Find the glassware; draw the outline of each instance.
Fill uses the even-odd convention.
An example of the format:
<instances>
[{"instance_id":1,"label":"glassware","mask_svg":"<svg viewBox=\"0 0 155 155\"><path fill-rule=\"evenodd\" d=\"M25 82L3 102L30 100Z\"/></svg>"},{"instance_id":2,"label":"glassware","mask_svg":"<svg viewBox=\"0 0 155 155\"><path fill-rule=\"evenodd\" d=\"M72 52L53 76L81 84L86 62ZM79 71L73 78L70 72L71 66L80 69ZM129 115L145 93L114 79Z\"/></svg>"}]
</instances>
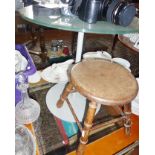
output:
<instances>
[{"instance_id":1,"label":"glassware","mask_svg":"<svg viewBox=\"0 0 155 155\"><path fill-rule=\"evenodd\" d=\"M36 151L36 146L34 138L32 134L29 130L29 129L22 125L17 125L15 129L15 154L18 155L35 155Z\"/></svg>"},{"instance_id":2,"label":"glassware","mask_svg":"<svg viewBox=\"0 0 155 155\"><path fill-rule=\"evenodd\" d=\"M29 97L27 90L28 88L28 84L27 79L23 72L22 72L18 74L18 83L19 81L17 88L18 89L21 91L21 95L22 97L21 101L18 102L15 109L15 115L16 123L19 124L28 124L33 122L38 119L38 118L40 114L40 107L37 101L34 100Z\"/></svg>"},{"instance_id":3,"label":"glassware","mask_svg":"<svg viewBox=\"0 0 155 155\"><path fill-rule=\"evenodd\" d=\"M43 122L42 118L40 116L34 123L33 121L33 126L35 133L38 132L40 132Z\"/></svg>"}]
</instances>

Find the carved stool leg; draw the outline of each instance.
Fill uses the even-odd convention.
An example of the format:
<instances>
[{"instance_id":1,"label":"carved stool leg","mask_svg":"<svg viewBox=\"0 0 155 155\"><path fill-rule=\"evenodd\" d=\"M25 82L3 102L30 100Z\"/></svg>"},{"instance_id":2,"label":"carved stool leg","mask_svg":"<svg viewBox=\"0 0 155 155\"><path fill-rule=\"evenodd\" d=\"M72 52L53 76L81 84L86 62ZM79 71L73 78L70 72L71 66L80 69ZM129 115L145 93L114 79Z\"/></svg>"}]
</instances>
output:
<instances>
[{"instance_id":1,"label":"carved stool leg","mask_svg":"<svg viewBox=\"0 0 155 155\"><path fill-rule=\"evenodd\" d=\"M72 91L73 87L74 86L70 83L69 82L63 91L62 96L61 94L60 98L57 103L57 107L60 108L62 107L63 103L66 99L71 91Z\"/></svg>"},{"instance_id":2,"label":"carved stool leg","mask_svg":"<svg viewBox=\"0 0 155 155\"><path fill-rule=\"evenodd\" d=\"M80 142L78 148L76 152L77 155L83 155L84 153L85 147L88 141L88 138L90 130L91 129L93 120L95 115L97 104L95 102L91 102L90 101L89 106L86 118L84 122L84 127L82 131L82 136L81 134Z\"/></svg>"},{"instance_id":3,"label":"carved stool leg","mask_svg":"<svg viewBox=\"0 0 155 155\"><path fill-rule=\"evenodd\" d=\"M131 129L131 120L130 115L131 117L131 103L127 104L125 104L124 107L124 112L126 117L125 120L124 124L125 128L125 131L126 135L130 135Z\"/></svg>"}]
</instances>

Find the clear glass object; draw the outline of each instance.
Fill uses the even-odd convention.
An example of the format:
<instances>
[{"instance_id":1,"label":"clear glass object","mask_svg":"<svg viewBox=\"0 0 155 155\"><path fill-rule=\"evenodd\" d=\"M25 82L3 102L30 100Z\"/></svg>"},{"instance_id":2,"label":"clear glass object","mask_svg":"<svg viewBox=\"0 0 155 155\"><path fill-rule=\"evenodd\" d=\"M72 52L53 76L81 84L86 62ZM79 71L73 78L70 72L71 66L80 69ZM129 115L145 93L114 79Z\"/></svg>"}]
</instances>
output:
<instances>
[{"instance_id":1,"label":"clear glass object","mask_svg":"<svg viewBox=\"0 0 155 155\"><path fill-rule=\"evenodd\" d=\"M22 125L17 125L15 129L15 155L35 155L36 151L36 147L34 138L32 134L29 130L29 129Z\"/></svg>"},{"instance_id":2,"label":"clear glass object","mask_svg":"<svg viewBox=\"0 0 155 155\"><path fill-rule=\"evenodd\" d=\"M73 16L66 16L60 15L54 18L51 17L53 16L45 16L35 15L33 7L33 5L31 5L18 10L18 11L21 16L21 17L30 22L40 25L48 27L53 28L71 31L88 33L105 34L121 34L130 33L134 33L139 31L139 19L135 17L130 25L126 27L123 27L118 25L112 24L106 21L98 21L98 22L94 24L90 24L83 21L78 18L79 17Z\"/></svg>"},{"instance_id":3,"label":"clear glass object","mask_svg":"<svg viewBox=\"0 0 155 155\"><path fill-rule=\"evenodd\" d=\"M28 84L26 80L26 75L25 77L24 73L19 73L18 78L18 83L19 81L17 88L18 89L21 91L22 97L21 101L18 102L20 103L17 103L15 110L15 114L16 124L28 124L33 122L38 119L38 118L40 114L40 107L38 103L38 102L33 99L30 98L27 91L28 87Z\"/></svg>"}]
</instances>

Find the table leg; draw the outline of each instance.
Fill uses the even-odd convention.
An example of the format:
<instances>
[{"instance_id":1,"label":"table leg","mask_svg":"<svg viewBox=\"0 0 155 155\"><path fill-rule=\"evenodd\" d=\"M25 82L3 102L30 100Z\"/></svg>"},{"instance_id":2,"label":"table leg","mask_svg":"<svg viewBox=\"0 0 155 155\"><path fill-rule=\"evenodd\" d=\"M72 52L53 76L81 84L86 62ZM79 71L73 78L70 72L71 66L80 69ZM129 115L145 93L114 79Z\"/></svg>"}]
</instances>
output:
<instances>
[{"instance_id":1,"label":"table leg","mask_svg":"<svg viewBox=\"0 0 155 155\"><path fill-rule=\"evenodd\" d=\"M80 61L81 61L81 57L83 48L83 42L84 36L84 32L78 32L77 44L76 57L75 63L76 61L76 63Z\"/></svg>"},{"instance_id":2,"label":"table leg","mask_svg":"<svg viewBox=\"0 0 155 155\"><path fill-rule=\"evenodd\" d=\"M36 32L36 28L32 27L31 32L32 42L32 46L35 47L37 43L38 37L37 39Z\"/></svg>"},{"instance_id":3,"label":"table leg","mask_svg":"<svg viewBox=\"0 0 155 155\"><path fill-rule=\"evenodd\" d=\"M39 30L39 34L40 44L41 52L40 56L42 60L42 62L46 62L47 60L47 50L45 46L45 40L44 33L44 29L40 27Z\"/></svg>"},{"instance_id":4,"label":"table leg","mask_svg":"<svg viewBox=\"0 0 155 155\"><path fill-rule=\"evenodd\" d=\"M114 56L114 52L113 54L114 50L114 49L118 39L118 35L116 34L113 39L112 48L111 46L111 51L112 59Z\"/></svg>"},{"instance_id":5,"label":"table leg","mask_svg":"<svg viewBox=\"0 0 155 155\"><path fill-rule=\"evenodd\" d=\"M75 48L77 45L77 40L78 32L72 32L72 36L71 47L71 54L74 55L76 54L76 48Z\"/></svg>"},{"instance_id":6,"label":"table leg","mask_svg":"<svg viewBox=\"0 0 155 155\"><path fill-rule=\"evenodd\" d=\"M97 106L97 103L93 102L89 103L89 106L86 118L84 122L84 127L82 131L82 136L81 134L80 142L78 146L78 148L76 152L77 155L83 155L85 150L86 145L88 141L88 138L90 130L92 126L92 123L94 119Z\"/></svg>"},{"instance_id":7,"label":"table leg","mask_svg":"<svg viewBox=\"0 0 155 155\"><path fill-rule=\"evenodd\" d=\"M73 89L73 85L70 83L69 82L63 91L62 95L61 95L59 100L58 101L56 105L57 105L57 108L61 108L64 102L68 96L69 94Z\"/></svg>"},{"instance_id":8,"label":"table leg","mask_svg":"<svg viewBox=\"0 0 155 155\"><path fill-rule=\"evenodd\" d=\"M124 108L125 118L126 116L124 124L125 128L125 134L129 136L131 133L131 117L130 119L131 113L131 103L127 104L124 105Z\"/></svg>"}]
</instances>

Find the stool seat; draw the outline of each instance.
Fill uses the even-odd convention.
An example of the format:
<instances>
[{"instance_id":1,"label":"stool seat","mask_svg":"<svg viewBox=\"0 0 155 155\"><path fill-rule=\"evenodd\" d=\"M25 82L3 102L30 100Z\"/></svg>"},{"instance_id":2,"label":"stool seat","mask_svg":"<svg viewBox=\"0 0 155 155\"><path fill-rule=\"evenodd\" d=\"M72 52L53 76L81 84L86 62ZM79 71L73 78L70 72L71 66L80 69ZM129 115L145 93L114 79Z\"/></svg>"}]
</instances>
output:
<instances>
[{"instance_id":1,"label":"stool seat","mask_svg":"<svg viewBox=\"0 0 155 155\"><path fill-rule=\"evenodd\" d=\"M132 74L126 69L122 66L114 62L108 61L110 60L98 59L86 59L88 60L83 60L83 61L74 65L71 70L71 82L74 86L76 90L89 99L96 102L106 105L117 105L129 103L130 101L134 99L137 94L138 90L138 85L136 80Z\"/></svg>"}]
</instances>

